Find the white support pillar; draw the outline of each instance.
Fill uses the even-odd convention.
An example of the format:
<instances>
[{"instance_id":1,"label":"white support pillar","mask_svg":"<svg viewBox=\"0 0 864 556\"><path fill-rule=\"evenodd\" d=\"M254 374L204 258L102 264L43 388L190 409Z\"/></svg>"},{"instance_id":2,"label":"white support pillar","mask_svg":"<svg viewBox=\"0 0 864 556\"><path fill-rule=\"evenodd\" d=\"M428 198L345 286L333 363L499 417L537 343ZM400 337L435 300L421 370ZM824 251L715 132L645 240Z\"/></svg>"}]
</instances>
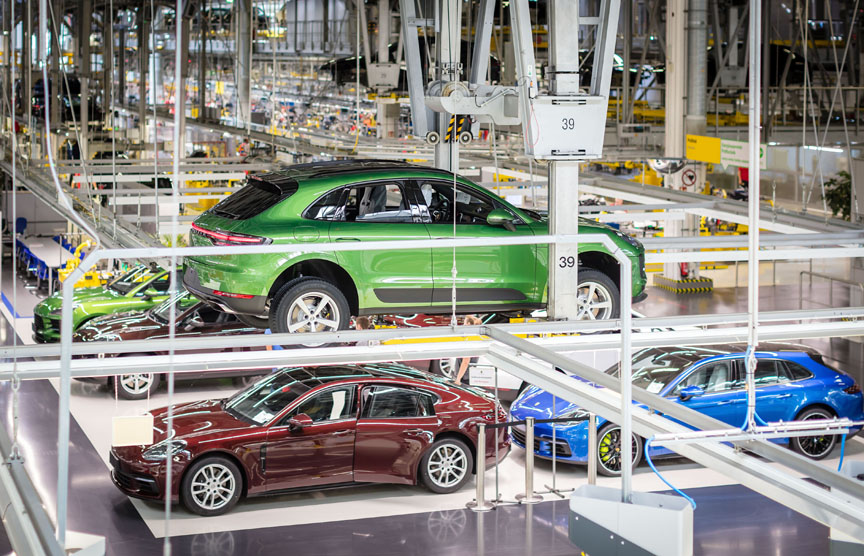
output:
<instances>
[{"instance_id":1,"label":"white support pillar","mask_svg":"<svg viewBox=\"0 0 864 556\"><path fill-rule=\"evenodd\" d=\"M687 82L687 57L686 12L687 0L668 0L666 19L666 87L665 156L669 158L683 158L685 151L685 130L684 126L686 105L685 96L685 89ZM664 237L682 236L683 231L683 221L669 221L664 224ZM673 280L681 279L680 264L667 262L664 266L664 276ZM666 176L667 186L671 185L672 176Z\"/></svg>"},{"instance_id":2,"label":"white support pillar","mask_svg":"<svg viewBox=\"0 0 864 556\"><path fill-rule=\"evenodd\" d=\"M550 0L549 8L550 40L550 95L573 95L579 93L579 62L577 54L579 50L579 3L568 0ZM549 254L548 314L550 319L562 319L575 318L579 311L578 278L578 244L557 245L550 243ZM578 211L579 191L579 161L551 161L549 165L549 234L578 234L578 218L574 218L574 212Z\"/></svg>"}]
</instances>

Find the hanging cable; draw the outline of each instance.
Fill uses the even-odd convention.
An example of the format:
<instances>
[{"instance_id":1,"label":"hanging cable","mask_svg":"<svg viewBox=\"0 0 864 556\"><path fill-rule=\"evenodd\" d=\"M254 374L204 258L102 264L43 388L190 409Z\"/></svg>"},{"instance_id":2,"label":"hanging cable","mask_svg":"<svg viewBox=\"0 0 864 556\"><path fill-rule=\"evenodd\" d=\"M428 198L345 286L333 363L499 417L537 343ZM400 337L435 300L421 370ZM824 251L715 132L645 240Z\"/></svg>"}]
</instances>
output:
<instances>
[{"instance_id":1,"label":"hanging cable","mask_svg":"<svg viewBox=\"0 0 864 556\"><path fill-rule=\"evenodd\" d=\"M837 470L838 472L842 471L842 468L844 460L845 447L847 438L847 433L842 435L840 456Z\"/></svg>"},{"instance_id":2,"label":"hanging cable","mask_svg":"<svg viewBox=\"0 0 864 556\"><path fill-rule=\"evenodd\" d=\"M17 347L16 313L17 303L17 270L16 265L17 255L14 251L17 241L17 219L15 201L17 190L17 169L16 162L18 154L17 147L15 93L14 89L16 57L14 44L16 35L14 9L16 0L10 0L10 16L12 23L8 60L10 68L10 114L12 142L12 155L11 159L12 173L13 226L9 234L14 238L12 258L13 264L13 299L11 315L12 321L12 328L13 350ZM19 403L20 379L17 366L18 359L16 355L13 360L11 388L12 392L12 443L9 456L10 459L22 459L18 444L19 422ZM0 253L0 284L2 284L2 253ZM49 280L53 279L49 274Z\"/></svg>"},{"instance_id":3,"label":"hanging cable","mask_svg":"<svg viewBox=\"0 0 864 556\"><path fill-rule=\"evenodd\" d=\"M108 25L110 29L109 54L111 62L110 65L111 70L109 78L105 81L109 89L109 100L112 154L111 158L112 170L112 204L114 215L112 233L112 237L116 238L117 220L117 203L116 194L117 190L116 153L116 124L114 116L115 115L114 76L114 64L115 54L114 50L113 9L113 0L109 0L109 10L107 21L103 21L103 26ZM125 51L120 54L125 57ZM125 84L125 77L123 81Z\"/></svg>"},{"instance_id":4,"label":"hanging cable","mask_svg":"<svg viewBox=\"0 0 864 556\"><path fill-rule=\"evenodd\" d=\"M656 474L659 479L671 489L689 502L694 510L697 508L695 500L673 485L657 470L650 456L650 450L652 442L656 439L653 435L645 442L645 459L651 470Z\"/></svg>"}]
</instances>

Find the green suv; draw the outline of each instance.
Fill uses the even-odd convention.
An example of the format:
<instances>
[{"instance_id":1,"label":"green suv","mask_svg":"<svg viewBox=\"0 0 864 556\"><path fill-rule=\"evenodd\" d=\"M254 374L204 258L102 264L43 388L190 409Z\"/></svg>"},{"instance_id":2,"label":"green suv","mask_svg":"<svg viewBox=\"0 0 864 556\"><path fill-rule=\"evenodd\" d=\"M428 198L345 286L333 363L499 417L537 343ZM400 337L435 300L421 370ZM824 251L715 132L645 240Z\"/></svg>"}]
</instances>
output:
<instances>
[{"instance_id":1,"label":"green suv","mask_svg":"<svg viewBox=\"0 0 864 556\"><path fill-rule=\"evenodd\" d=\"M473 247L402 249L266 254L197 256L185 258L184 286L197 297L239 317L248 324L281 332L321 332L348 328L351 315L421 313L450 313L455 261L456 306L458 313L517 312L544 308L546 303L548 245L494 245ZM548 234L547 222L536 213L510 205L478 185L444 171L389 161L356 160L295 165L276 172L248 176L247 185L195 219L190 234L191 246L217 246L442 239L464 237L499 239ZM580 318L613 318L619 312L618 264L601 244L579 244ZM580 219L580 234L607 234L633 260L632 295L637 302L645 296L644 248L638 241L610 227Z\"/></svg>"},{"instance_id":2,"label":"green suv","mask_svg":"<svg viewBox=\"0 0 864 556\"><path fill-rule=\"evenodd\" d=\"M104 287L81 288L74 290L73 305L73 332L92 318L122 312L147 310L168 298L169 282L168 271L143 265L138 265L110 282ZM38 303L34 309L33 337L36 342L43 343L56 342L60 340L60 326L62 307L62 290Z\"/></svg>"}]
</instances>

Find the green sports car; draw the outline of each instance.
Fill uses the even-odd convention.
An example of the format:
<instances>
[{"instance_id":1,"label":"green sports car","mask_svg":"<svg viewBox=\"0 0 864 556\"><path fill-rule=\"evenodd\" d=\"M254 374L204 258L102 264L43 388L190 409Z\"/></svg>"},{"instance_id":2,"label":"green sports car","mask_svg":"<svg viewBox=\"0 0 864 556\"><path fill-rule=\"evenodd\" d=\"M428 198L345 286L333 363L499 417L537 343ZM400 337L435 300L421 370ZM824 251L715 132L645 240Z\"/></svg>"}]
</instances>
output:
<instances>
[{"instance_id":1,"label":"green sports car","mask_svg":"<svg viewBox=\"0 0 864 556\"><path fill-rule=\"evenodd\" d=\"M454 278L458 313L517 312L543 308L546 304L548 245L503 245L473 247L404 249L240 255L195 256L185 258L184 286L195 296L237 316L249 324L279 332L329 331L348 328L351 315L450 312ZM245 186L197 218L190 233L191 246L217 246L444 239L455 236L496 239L548 234L547 221L533 211L517 208L468 180L440 170L389 161L357 160L297 165L266 174L250 175ZM618 263L601 244L579 244L580 318L611 318L619 314ZM580 219L580 234L603 234L613 239L633 261L632 296L637 302L645 296L644 248L638 241L610 227Z\"/></svg>"},{"instance_id":2,"label":"green sports car","mask_svg":"<svg viewBox=\"0 0 864 556\"><path fill-rule=\"evenodd\" d=\"M105 287L79 288L74 291L73 324L73 331L91 319L100 316L129 311L141 311L151 308L168 298L169 278L167 271L142 265L138 265L108 283ZM60 326L62 303L62 291L58 291L34 307L33 337L36 342L43 343L56 342L60 340Z\"/></svg>"}]
</instances>

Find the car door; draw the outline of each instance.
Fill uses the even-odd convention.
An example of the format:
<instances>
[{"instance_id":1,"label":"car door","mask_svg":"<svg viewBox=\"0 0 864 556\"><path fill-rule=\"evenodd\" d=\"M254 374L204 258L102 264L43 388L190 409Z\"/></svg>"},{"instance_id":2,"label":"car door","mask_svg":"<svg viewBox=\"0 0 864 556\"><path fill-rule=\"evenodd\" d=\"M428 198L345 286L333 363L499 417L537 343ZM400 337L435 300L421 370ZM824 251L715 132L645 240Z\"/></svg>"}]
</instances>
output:
<instances>
[{"instance_id":1,"label":"car door","mask_svg":"<svg viewBox=\"0 0 864 556\"><path fill-rule=\"evenodd\" d=\"M359 306L366 309L427 308L432 298L432 256L430 248L412 248L336 252L337 259L342 267L351 275L358 290ZM334 242L350 242L429 239L429 234L420 216L419 209L407 192L404 183L398 180L390 180L357 184L343 188L340 212L330 225L330 239Z\"/></svg>"},{"instance_id":2,"label":"car door","mask_svg":"<svg viewBox=\"0 0 864 556\"><path fill-rule=\"evenodd\" d=\"M688 386L698 386L705 392L700 396L695 396L687 400L676 398L678 402L687 407L714 418L732 426L741 426L746 415L746 392L742 387L739 379L737 359L722 359L705 363L697 368L680 382L676 386L673 391L677 397L682 388Z\"/></svg>"},{"instance_id":3,"label":"car door","mask_svg":"<svg viewBox=\"0 0 864 556\"><path fill-rule=\"evenodd\" d=\"M775 422L781 420L789 420L790 406L794 406L792 388L788 386L789 379L786 373L784 362L776 359L758 358L754 377L756 388L756 410L759 417L765 422Z\"/></svg>"},{"instance_id":4,"label":"car door","mask_svg":"<svg viewBox=\"0 0 864 556\"><path fill-rule=\"evenodd\" d=\"M361 389L361 414L357 424L354 461L354 477L356 482L375 482L413 484L416 479L417 466L425 451L434 441L440 422L434 413L434 394L417 389L388 385L370 385Z\"/></svg>"},{"instance_id":5,"label":"car door","mask_svg":"<svg viewBox=\"0 0 864 556\"><path fill-rule=\"evenodd\" d=\"M455 251L456 274L453 278L454 248L436 248L432 250L432 270L434 287L433 302L445 306L451 303L454 278L456 283L456 303L465 310L472 311L471 306L531 304L538 296L535 283L537 245L495 245L472 247L457 247ZM456 198L453 204L453 182L430 180L417 181L419 198L431 239L445 239L456 238L474 238L507 239L533 235L531 227L494 197L460 184L456 184ZM493 209L507 209L513 216L512 225L508 227L488 225L485 218Z\"/></svg>"},{"instance_id":6,"label":"car door","mask_svg":"<svg viewBox=\"0 0 864 556\"><path fill-rule=\"evenodd\" d=\"M268 430L266 445L261 448L261 464L267 491L271 491L351 482L353 478L354 445L357 420L356 385L342 385L310 393L292 410L277 423ZM303 413L312 418L312 424L297 430L292 430L288 425L288 419Z\"/></svg>"}]
</instances>

